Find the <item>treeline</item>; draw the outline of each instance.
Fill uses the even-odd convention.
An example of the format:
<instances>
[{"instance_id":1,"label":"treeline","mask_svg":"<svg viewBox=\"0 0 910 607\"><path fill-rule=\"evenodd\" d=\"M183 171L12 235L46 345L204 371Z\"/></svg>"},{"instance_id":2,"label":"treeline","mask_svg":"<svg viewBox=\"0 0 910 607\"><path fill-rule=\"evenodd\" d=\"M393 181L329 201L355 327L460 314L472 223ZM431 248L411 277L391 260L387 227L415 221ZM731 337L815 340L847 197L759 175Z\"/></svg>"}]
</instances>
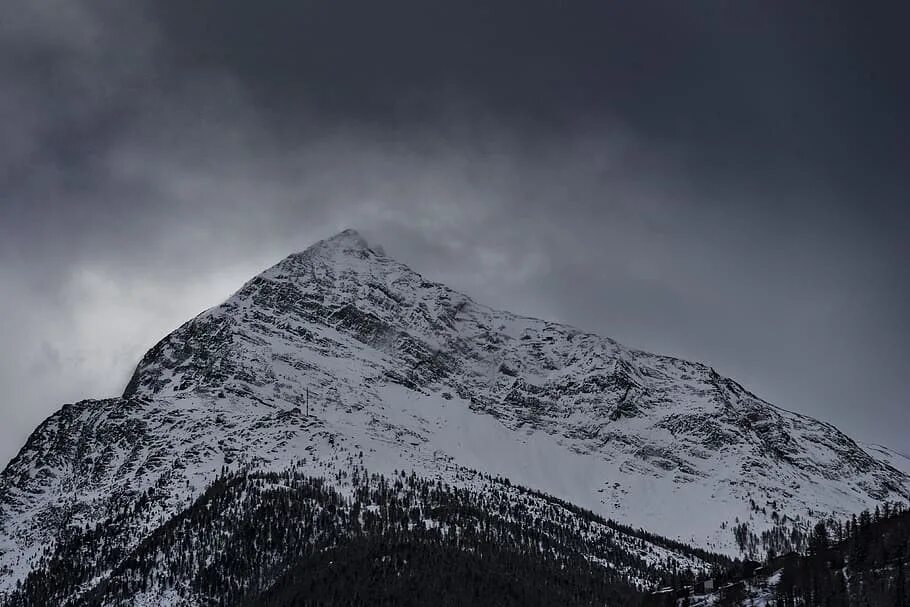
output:
<instances>
[{"instance_id":1,"label":"treeline","mask_svg":"<svg viewBox=\"0 0 910 607\"><path fill-rule=\"evenodd\" d=\"M776 604L781 607L810 606L841 607L853 606L910 607L907 590L908 577L907 571L910 560L910 514L901 504L887 505L872 512L866 511L846 521L826 521L817 523L808 539L808 555L792 554L769 560L768 570L779 571L779 579L774 593Z\"/></svg>"},{"instance_id":2,"label":"treeline","mask_svg":"<svg viewBox=\"0 0 910 607\"><path fill-rule=\"evenodd\" d=\"M772 521L773 525L757 534L751 528L749 521L736 519L732 527L735 541L740 553L752 560L758 560L772 558L777 555L793 552L805 552L807 545L808 533L811 529L811 522L797 514L793 517L778 512L778 500L768 500L762 505L750 499L750 511ZM809 510L809 517L813 517L813 511Z\"/></svg>"},{"instance_id":3,"label":"treeline","mask_svg":"<svg viewBox=\"0 0 910 607\"><path fill-rule=\"evenodd\" d=\"M539 491L515 485L523 492L550 503L558 505L583 520L595 521L614 530L631 537L638 538L643 543L662 547L678 554L702 561L713 569L722 569L734 566L735 561L729 557L700 548L695 547L644 530L619 523L611 519L605 519L593 512L551 495L546 494Z\"/></svg>"},{"instance_id":4,"label":"treeline","mask_svg":"<svg viewBox=\"0 0 910 607\"><path fill-rule=\"evenodd\" d=\"M128 523L120 514L91 529L75 531L47 555L4 604L9 607L130 605L138 595L176 596L205 605L248 605L252 606L413 604L504 605L638 605L646 588L694 579L695 573L670 557L656 558L640 532L626 531L570 504L498 481L475 491L401 472L390 478L358 468L339 473L333 485L298 466L279 473L244 471L219 478L195 503L128 550L117 540ZM712 564L723 562L723 557L686 548L686 554L704 554Z\"/></svg>"}]
</instances>

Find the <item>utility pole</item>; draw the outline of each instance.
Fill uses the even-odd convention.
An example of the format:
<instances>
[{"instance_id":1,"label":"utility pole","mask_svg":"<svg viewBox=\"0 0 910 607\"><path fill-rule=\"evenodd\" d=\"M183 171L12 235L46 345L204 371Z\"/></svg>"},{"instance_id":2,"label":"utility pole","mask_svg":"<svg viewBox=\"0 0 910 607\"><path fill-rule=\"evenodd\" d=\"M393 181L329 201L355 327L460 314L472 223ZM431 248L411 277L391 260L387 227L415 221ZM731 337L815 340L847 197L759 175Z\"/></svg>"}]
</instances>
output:
<instances>
[{"instance_id":1,"label":"utility pole","mask_svg":"<svg viewBox=\"0 0 910 607\"><path fill-rule=\"evenodd\" d=\"M306 416L309 417L309 394L308 385L306 388Z\"/></svg>"}]
</instances>

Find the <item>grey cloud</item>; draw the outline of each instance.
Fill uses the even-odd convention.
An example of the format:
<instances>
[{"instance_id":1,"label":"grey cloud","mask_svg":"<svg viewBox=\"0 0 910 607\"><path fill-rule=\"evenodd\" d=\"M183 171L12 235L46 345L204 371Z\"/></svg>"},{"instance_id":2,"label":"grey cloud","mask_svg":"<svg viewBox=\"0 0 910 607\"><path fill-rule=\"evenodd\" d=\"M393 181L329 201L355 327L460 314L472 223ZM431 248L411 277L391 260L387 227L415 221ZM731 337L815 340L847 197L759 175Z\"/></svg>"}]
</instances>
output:
<instances>
[{"instance_id":1,"label":"grey cloud","mask_svg":"<svg viewBox=\"0 0 910 607\"><path fill-rule=\"evenodd\" d=\"M666 5L665 21L631 9L608 15L585 3L553 19L543 2L521 11L505 2L480 21L479 8L447 5L440 18L411 3L395 3L353 24L327 5L266 6L244 3L137 3L114 11L86 1L46 5L20 2L23 16L0 29L3 68L0 226L0 335L0 459L12 456L31 428L65 401L116 394L143 350L187 318L222 299L258 270L336 231L353 225L405 263L488 304L574 324L640 347L708 362L778 404L824 418L862 437L910 451L900 421L906 413L910 359L899 337L909 334L905 231L909 216L896 204L907 192L881 127L893 126L892 97L876 97L877 115L858 127L868 92L830 100L831 87L852 87L857 70L880 53L853 41L855 55L840 46L845 18L834 19L832 39L815 16L793 15L806 31L787 31L780 13L734 15L718 10L701 15ZM813 68L847 56L843 80ZM854 145L886 141L861 155ZM291 31L308 18L315 29ZM768 31L786 43L767 45ZM844 142L828 132L839 125ZM399 32L393 26L411 8Z\"/></svg>"}]
</instances>

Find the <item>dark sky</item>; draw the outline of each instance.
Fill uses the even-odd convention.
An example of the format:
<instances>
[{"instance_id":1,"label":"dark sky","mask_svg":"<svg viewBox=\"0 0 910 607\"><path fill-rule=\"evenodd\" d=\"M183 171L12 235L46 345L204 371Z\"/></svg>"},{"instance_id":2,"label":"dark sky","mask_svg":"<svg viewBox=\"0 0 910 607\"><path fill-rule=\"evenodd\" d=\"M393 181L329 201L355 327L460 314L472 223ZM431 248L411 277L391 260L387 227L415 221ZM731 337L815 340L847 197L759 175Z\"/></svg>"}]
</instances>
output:
<instances>
[{"instance_id":1,"label":"dark sky","mask_svg":"<svg viewBox=\"0 0 910 607\"><path fill-rule=\"evenodd\" d=\"M905 3L456 1L324 2L175 1L7 0L0 27L0 463L13 455L37 423L67 401L118 394L141 353L175 326L227 296L251 275L290 253L350 225L415 269L491 305L569 323L646 349L706 362L777 405L828 420L857 437L908 451L909 303L910 93Z\"/></svg>"}]
</instances>

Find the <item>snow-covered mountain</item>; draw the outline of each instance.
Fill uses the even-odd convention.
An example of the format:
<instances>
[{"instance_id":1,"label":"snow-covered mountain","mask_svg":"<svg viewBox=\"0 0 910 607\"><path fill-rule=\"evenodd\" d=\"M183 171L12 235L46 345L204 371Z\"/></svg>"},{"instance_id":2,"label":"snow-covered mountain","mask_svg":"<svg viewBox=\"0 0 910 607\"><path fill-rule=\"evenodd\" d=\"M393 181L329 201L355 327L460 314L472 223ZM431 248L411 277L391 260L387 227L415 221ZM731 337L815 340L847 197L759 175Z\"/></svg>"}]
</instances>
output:
<instances>
[{"instance_id":1,"label":"snow-covered mountain","mask_svg":"<svg viewBox=\"0 0 910 607\"><path fill-rule=\"evenodd\" d=\"M861 446L865 450L873 457L888 464L894 468L906 474L910 475L910 456L901 453L882 445L867 443L862 443Z\"/></svg>"},{"instance_id":2,"label":"snow-covered mountain","mask_svg":"<svg viewBox=\"0 0 910 607\"><path fill-rule=\"evenodd\" d=\"M7 590L38 564L42 553L73 529L90 527L114 513L128 511L142 496L155 495L140 518L113 532L121 543L134 544L197 498L222 470L246 466L277 470L306 461L309 474L335 474L355 461L368 469L390 475L401 469L482 491L488 474L555 496L616 521L729 555L790 547L811 520L830 515L847 515L886 501L908 501L910 478L884 452L863 448L831 425L773 406L703 364L648 353L566 326L495 310L420 275L368 245L356 232L348 230L287 258L249 281L227 301L197 316L160 341L142 358L122 397L69 404L45 421L0 476L0 591Z\"/></svg>"}]
</instances>

